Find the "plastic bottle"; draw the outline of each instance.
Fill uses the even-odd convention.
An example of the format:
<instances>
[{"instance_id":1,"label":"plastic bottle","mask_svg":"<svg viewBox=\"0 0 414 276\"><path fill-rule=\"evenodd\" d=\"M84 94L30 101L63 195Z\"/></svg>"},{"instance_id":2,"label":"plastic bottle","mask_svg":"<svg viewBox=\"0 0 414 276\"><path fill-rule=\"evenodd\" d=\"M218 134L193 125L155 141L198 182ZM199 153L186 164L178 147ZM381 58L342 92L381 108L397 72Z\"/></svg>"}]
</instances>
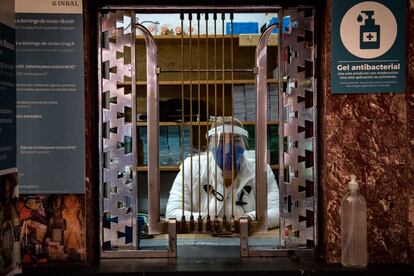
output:
<instances>
[{"instance_id":1,"label":"plastic bottle","mask_svg":"<svg viewBox=\"0 0 414 276\"><path fill-rule=\"evenodd\" d=\"M366 201L359 191L358 183L355 175L351 175L351 180L348 184L348 193L342 201L341 208L341 250L342 248L341 257L341 262L343 266L351 268L362 268L366 266L368 261L367 244L367 230L366 207Z\"/></svg>"}]
</instances>

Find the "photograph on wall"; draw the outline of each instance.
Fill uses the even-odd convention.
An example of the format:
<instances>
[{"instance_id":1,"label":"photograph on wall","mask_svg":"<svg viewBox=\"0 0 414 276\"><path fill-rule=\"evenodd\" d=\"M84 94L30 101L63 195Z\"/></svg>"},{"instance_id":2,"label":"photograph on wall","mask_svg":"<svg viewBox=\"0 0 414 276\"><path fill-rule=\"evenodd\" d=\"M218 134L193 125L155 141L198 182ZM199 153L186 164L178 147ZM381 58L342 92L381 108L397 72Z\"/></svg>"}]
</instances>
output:
<instances>
[{"instance_id":1,"label":"photograph on wall","mask_svg":"<svg viewBox=\"0 0 414 276\"><path fill-rule=\"evenodd\" d=\"M83 263L85 259L85 223L84 212L85 208L83 195L68 194L70 195L25 195L20 197L19 202L19 216L21 225L20 234L22 258L23 265L32 265L54 263Z\"/></svg>"},{"instance_id":2,"label":"photograph on wall","mask_svg":"<svg viewBox=\"0 0 414 276\"><path fill-rule=\"evenodd\" d=\"M18 201L18 186L17 173L12 173L0 176L0 275L5 275L19 272L21 266L20 256L19 227L19 219L17 207Z\"/></svg>"}]
</instances>

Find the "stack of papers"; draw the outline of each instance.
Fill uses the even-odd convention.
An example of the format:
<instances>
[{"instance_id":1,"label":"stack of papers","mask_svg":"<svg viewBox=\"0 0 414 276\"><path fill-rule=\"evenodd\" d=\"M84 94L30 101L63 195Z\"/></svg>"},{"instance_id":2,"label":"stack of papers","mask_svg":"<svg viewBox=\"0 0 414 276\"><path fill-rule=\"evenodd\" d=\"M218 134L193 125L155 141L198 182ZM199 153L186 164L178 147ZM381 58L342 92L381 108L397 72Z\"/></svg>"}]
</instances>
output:
<instances>
[{"instance_id":1,"label":"stack of papers","mask_svg":"<svg viewBox=\"0 0 414 276\"><path fill-rule=\"evenodd\" d=\"M268 120L275 121L273 120L278 120L278 106L279 102L278 93L278 85L274 84L270 84L269 86L268 93Z\"/></svg>"},{"instance_id":2,"label":"stack of papers","mask_svg":"<svg viewBox=\"0 0 414 276\"><path fill-rule=\"evenodd\" d=\"M184 147L184 158L190 156L191 149L190 132L190 127L185 125L184 132L184 144L182 140L181 126L161 126L159 131L160 135L159 140L159 162L161 166L170 165L177 165L181 164L182 158L182 147ZM142 149L138 150L140 151L142 150L143 154L142 160L138 160L140 165L148 165L148 150L147 127L139 127L139 137L141 140ZM195 147L192 152L195 153Z\"/></svg>"},{"instance_id":3,"label":"stack of papers","mask_svg":"<svg viewBox=\"0 0 414 276\"><path fill-rule=\"evenodd\" d=\"M244 85L234 85L233 88L233 113L234 117L235 117L241 121L246 121L246 101L245 96Z\"/></svg>"},{"instance_id":4,"label":"stack of papers","mask_svg":"<svg viewBox=\"0 0 414 276\"><path fill-rule=\"evenodd\" d=\"M233 108L235 117L242 121L254 122L256 119L256 90L255 85L250 84L246 85L235 85L233 88ZM278 120L278 108L279 100L278 89L278 85L274 84L268 85L267 114L267 120L274 121Z\"/></svg>"},{"instance_id":5,"label":"stack of papers","mask_svg":"<svg viewBox=\"0 0 414 276\"><path fill-rule=\"evenodd\" d=\"M255 85L251 84L247 84L249 85L245 85L245 90L246 110L246 121L255 121L256 117L256 92Z\"/></svg>"}]
</instances>

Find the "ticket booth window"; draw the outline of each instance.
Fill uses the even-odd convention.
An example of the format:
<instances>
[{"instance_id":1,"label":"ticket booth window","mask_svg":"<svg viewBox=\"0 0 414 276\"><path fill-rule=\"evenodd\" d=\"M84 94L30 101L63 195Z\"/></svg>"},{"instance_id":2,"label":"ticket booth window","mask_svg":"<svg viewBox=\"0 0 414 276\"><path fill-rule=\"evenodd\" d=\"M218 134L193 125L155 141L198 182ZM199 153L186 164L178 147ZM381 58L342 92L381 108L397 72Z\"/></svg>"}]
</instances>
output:
<instances>
[{"instance_id":1,"label":"ticket booth window","mask_svg":"<svg viewBox=\"0 0 414 276\"><path fill-rule=\"evenodd\" d=\"M213 256L219 252L229 255L252 256L280 256L293 251L299 254L312 254L317 243L316 222L316 191L317 186L316 163L316 108L317 98L315 68L316 48L314 39L315 10L311 7L283 9L279 6L233 7L188 7L182 8L137 6L121 10L110 7L103 8L100 12L99 78L100 118L100 161L101 257L172 257L188 255Z\"/></svg>"}]
</instances>

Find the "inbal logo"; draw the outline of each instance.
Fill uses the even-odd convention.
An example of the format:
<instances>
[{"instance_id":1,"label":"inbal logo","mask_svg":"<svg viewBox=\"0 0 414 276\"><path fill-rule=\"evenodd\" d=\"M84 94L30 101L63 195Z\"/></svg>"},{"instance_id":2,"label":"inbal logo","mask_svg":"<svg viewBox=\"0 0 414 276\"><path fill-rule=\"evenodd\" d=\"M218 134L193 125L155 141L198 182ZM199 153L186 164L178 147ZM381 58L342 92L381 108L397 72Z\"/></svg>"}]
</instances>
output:
<instances>
[{"instance_id":1,"label":"inbal logo","mask_svg":"<svg viewBox=\"0 0 414 276\"><path fill-rule=\"evenodd\" d=\"M55 6L70 6L77 7L78 5L77 1L59 0L61 1L52 1L52 5Z\"/></svg>"}]
</instances>

